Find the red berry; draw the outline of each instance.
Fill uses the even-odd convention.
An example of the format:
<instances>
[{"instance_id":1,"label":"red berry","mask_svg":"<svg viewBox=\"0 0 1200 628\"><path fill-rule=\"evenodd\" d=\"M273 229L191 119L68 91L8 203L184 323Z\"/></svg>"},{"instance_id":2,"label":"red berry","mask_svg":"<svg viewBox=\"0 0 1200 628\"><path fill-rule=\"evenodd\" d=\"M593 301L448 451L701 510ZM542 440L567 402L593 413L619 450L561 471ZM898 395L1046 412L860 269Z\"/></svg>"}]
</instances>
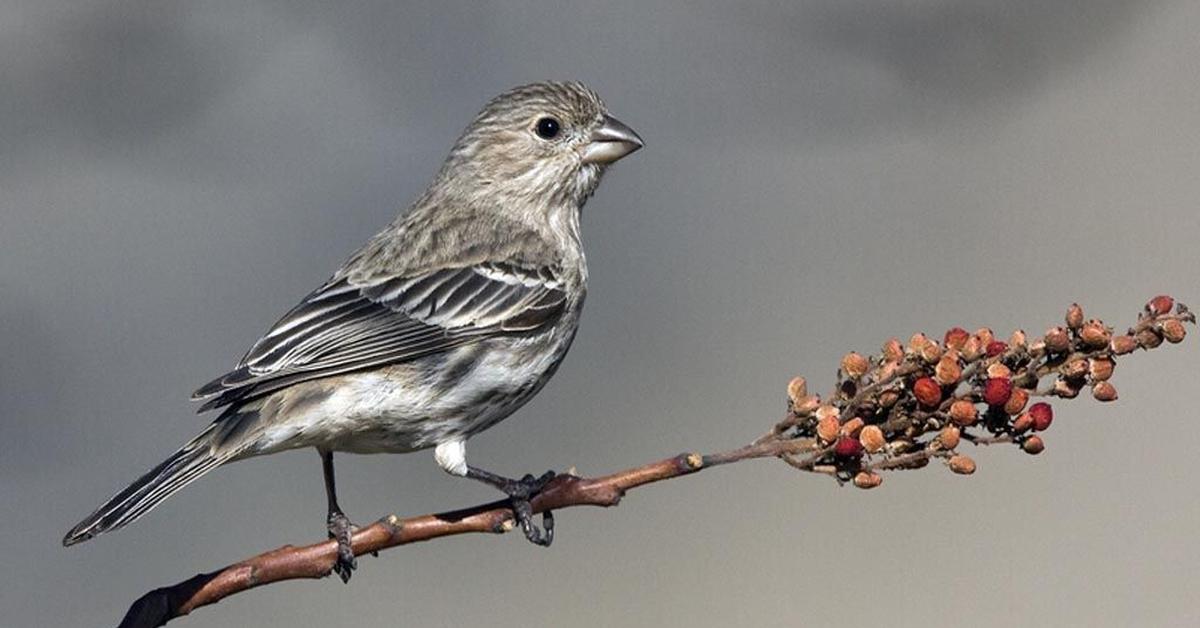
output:
<instances>
[{"instance_id":1,"label":"red berry","mask_svg":"<svg viewBox=\"0 0 1200 628\"><path fill-rule=\"evenodd\" d=\"M1003 353L1007 350L1007 344L1003 341L991 341L986 347L986 355L989 357L994 357Z\"/></svg>"},{"instance_id":2,"label":"red berry","mask_svg":"<svg viewBox=\"0 0 1200 628\"><path fill-rule=\"evenodd\" d=\"M922 377L914 382L912 390L915 397L920 404L929 408L933 408L938 406L942 398L942 392L941 387L932 377Z\"/></svg>"},{"instance_id":3,"label":"red berry","mask_svg":"<svg viewBox=\"0 0 1200 628\"><path fill-rule=\"evenodd\" d=\"M1053 420L1053 410L1049 403L1040 402L1034 404L1029 408L1028 413L1033 420L1033 429L1036 431L1044 431L1050 426Z\"/></svg>"},{"instance_id":4,"label":"red berry","mask_svg":"<svg viewBox=\"0 0 1200 628\"><path fill-rule=\"evenodd\" d=\"M1151 314L1156 316L1168 314L1174 306L1174 300L1171 296L1165 295L1159 295L1150 300L1146 306L1147 311Z\"/></svg>"},{"instance_id":5,"label":"red berry","mask_svg":"<svg viewBox=\"0 0 1200 628\"><path fill-rule=\"evenodd\" d=\"M994 377L988 379L985 385L984 392L984 401L990 406L1002 406L1007 403L1012 393L1013 388L1011 380L1007 378L998 378Z\"/></svg>"},{"instance_id":6,"label":"red berry","mask_svg":"<svg viewBox=\"0 0 1200 628\"><path fill-rule=\"evenodd\" d=\"M848 458L853 458L861 456L863 451L863 447L861 443L857 438L847 437L840 437L836 443L834 449L834 453L838 456Z\"/></svg>"}]
</instances>

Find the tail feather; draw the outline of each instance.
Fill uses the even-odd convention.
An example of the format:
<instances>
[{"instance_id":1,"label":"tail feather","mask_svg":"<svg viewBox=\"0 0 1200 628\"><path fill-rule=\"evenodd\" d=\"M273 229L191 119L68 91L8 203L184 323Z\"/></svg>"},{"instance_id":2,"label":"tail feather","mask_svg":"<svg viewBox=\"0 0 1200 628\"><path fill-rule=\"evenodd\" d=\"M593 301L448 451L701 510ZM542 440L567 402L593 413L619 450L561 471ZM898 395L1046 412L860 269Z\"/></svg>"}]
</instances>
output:
<instances>
[{"instance_id":1,"label":"tail feather","mask_svg":"<svg viewBox=\"0 0 1200 628\"><path fill-rule=\"evenodd\" d=\"M215 447L219 424L216 422L161 463L149 471L129 486L112 497L68 532L63 539L64 546L70 546L90 539L100 534L120 528L140 517L180 489L231 458L230 453L217 453L216 449L228 449Z\"/></svg>"}]
</instances>

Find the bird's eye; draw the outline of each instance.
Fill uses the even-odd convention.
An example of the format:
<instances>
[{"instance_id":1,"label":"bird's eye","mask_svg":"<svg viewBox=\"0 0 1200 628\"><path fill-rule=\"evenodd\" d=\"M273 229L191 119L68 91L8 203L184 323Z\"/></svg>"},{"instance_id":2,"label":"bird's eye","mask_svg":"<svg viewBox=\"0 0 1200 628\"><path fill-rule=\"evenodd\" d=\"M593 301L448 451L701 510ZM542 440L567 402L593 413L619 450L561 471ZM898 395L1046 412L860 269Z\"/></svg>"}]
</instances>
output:
<instances>
[{"instance_id":1,"label":"bird's eye","mask_svg":"<svg viewBox=\"0 0 1200 628\"><path fill-rule=\"evenodd\" d=\"M538 120L536 126L536 132L538 136L544 139L552 139L558 135L560 131L560 125L559 121L551 117L545 117Z\"/></svg>"}]
</instances>

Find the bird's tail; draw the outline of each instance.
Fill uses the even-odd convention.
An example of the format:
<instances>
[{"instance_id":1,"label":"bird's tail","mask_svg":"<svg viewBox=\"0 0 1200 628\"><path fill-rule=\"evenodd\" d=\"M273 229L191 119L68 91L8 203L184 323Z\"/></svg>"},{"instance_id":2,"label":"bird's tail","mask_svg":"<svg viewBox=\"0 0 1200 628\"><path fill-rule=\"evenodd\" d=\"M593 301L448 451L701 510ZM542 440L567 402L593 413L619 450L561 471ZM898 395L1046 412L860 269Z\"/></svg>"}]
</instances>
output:
<instances>
[{"instance_id":1,"label":"bird's tail","mask_svg":"<svg viewBox=\"0 0 1200 628\"><path fill-rule=\"evenodd\" d=\"M231 459L236 451L221 445L224 424L215 422L165 460L108 500L95 511L70 530L63 539L63 546L70 546L90 539L100 534L120 528L139 518L174 493L211 470Z\"/></svg>"}]
</instances>

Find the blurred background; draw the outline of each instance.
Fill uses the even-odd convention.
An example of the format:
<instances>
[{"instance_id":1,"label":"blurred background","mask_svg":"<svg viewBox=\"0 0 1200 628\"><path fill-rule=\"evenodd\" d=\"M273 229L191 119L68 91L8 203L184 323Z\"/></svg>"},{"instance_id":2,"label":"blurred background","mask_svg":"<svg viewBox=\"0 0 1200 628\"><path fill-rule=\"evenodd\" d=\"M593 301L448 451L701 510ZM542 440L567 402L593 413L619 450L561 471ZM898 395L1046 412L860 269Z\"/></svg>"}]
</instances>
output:
<instances>
[{"instance_id":1,"label":"blurred background","mask_svg":"<svg viewBox=\"0 0 1200 628\"><path fill-rule=\"evenodd\" d=\"M1200 163L1200 4L1186 0L954 0L759 2L320 2L289 0L158 2L0 1L0 381L0 606L5 626L112 626L142 592L274 547L323 539L325 503L317 454L303 450L220 468L129 528L67 550L58 545L66 529L205 425L186 398L194 388L228 369L266 328L422 190L460 130L487 99L513 85L545 78L585 80L648 145L612 169L583 216L592 285L582 330L560 374L526 409L470 443L473 462L509 474L575 467L582 473L604 473L687 450L721 450L755 438L783 413L785 382L798 373L825 390L844 351L875 352L885 338L962 326L1040 332L1077 299L1090 315L1126 326L1147 298L1162 291L1199 305ZM1194 478L1194 403L1200 354L1191 338L1184 345L1130 357L1116 371L1117 403L1062 402L1041 457L1006 448L974 452L981 468L969 479L938 469L888 475L882 488L867 493L769 461L750 462L636 491L615 510L572 509L559 513L559 538L548 552L515 535L444 539L364 559L348 588L333 579L275 584L179 619L178 626L400 626L1197 625L1200 501ZM447 477L426 454L339 457L340 501L354 520L442 510L496 498L488 487Z\"/></svg>"}]
</instances>

